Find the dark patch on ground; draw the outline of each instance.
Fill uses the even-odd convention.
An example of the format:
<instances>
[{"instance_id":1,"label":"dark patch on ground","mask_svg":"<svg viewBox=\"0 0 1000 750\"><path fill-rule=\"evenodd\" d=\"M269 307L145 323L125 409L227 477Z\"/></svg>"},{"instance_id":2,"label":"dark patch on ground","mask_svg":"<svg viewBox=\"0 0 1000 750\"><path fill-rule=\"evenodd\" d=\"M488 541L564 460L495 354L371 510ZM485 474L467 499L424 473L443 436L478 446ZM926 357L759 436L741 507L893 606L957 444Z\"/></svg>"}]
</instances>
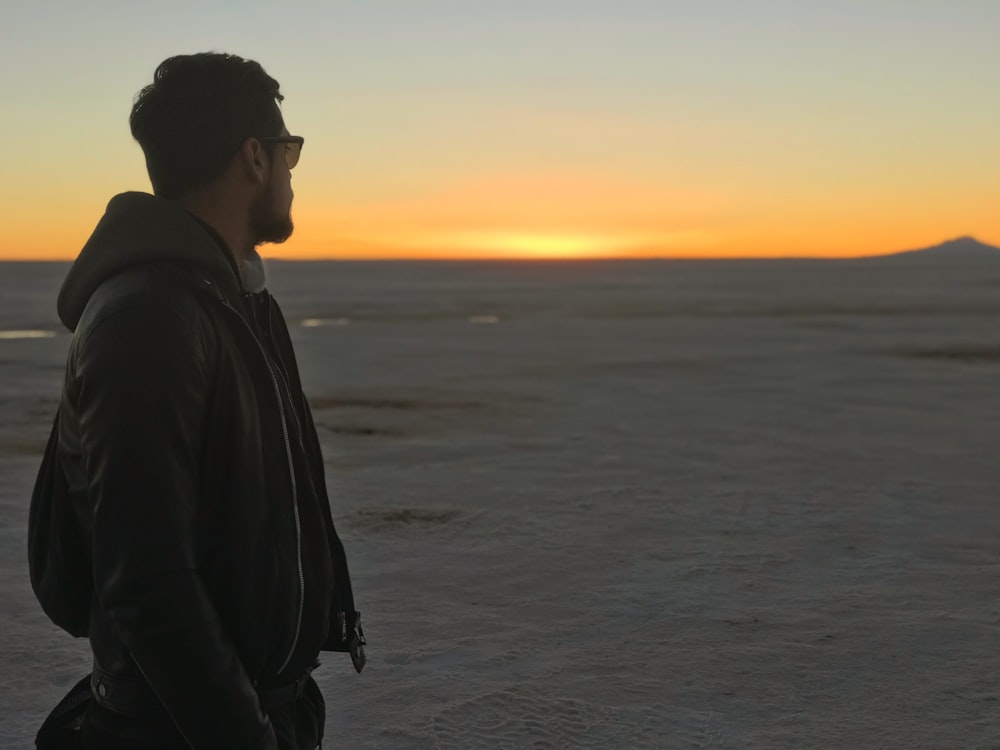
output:
<instances>
[{"instance_id":1,"label":"dark patch on ground","mask_svg":"<svg viewBox=\"0 0 1000 750\"><path fill-rule=\"evenodd\" d=\"M22 439L16 439L0 440L0 453L4 453L20 455L43 455L47 444L47 439L36 439L24 438Z\"/></svg>"},{"instance_id":2,"label":"dark patch on ground","mask_svg":"<svg viewBox=\"0 0 1000 750\"><path fill-rule=\"evenodd\" d=\"M317 425L320 429L338 435L371 437L382 436L398 436L403 433L400 431L374 427L355 425Z\"/></svg>"},{"instance_id":3,"label":"dark patch on ground","mask_svg":"<svg viewBox=\"0 0 1000 750\"><path fill-rule=\"evenodd\" d=\"M315 410L338 409L350 408L392 410L445 409L468 409L477 408L481 406L478 402L468 401L442 401L399 398L323 396L309 399L311 407Z\"/></svg>"},{"instance_id":4,"label":"dark patch on ground","mask_svg":"<svg viewBox=\"0 0 1000 750\"><path fill-rule=\"evenodd\" d=\"M854 331L858 330L858 324L840 319L816 318L807 317L795 323L801 328L810 330L827 331Z\"/></svg>"},{"instance_id":5,"label":"dark patch on ground","mask_svg":"<svg viewBox=\"0 0 1000 750\"><path fill-rule=\"evenodd\" d=\"M445 527L465 519L466 514L457 509L437 508L383 508L359 510L349 515L346 520L350 526L370 531L416 527Z\"/></svg>"},{"instance_id":6,"label":"dark patch on ground","mask_svg":"<svg viewBox=\"0 0 1000 750\"><path fill-rule=\"evenodd\" d=\"M750 305L737 307L713 307L675 309L656 306L626 309L602 309L598 311L582 311L578 317L597 320L618 320L722 318L771 319L832 318L934 316L1000 316L1000 308L993 306L983 306L967 307L915 305L885 306L876 305L844 307L832 306L820 307L808 306L770 307Z\"/></svg>"},{"instance_id":7,"label":"dark patch on ground","mask_svg":"<svg viewBox=\"0 0 1000 750\"><path fill-rule=\"evenodd\" d=\"M900 352L901 356L910 358L951 361L970 363L1000 362L1000 347L956 347L948 349L934 349L912 350Z\"/></svg>"},{"instance_id":8,"label":"dark patch on ground","mask_svg":"<svg viewBox=\"0 0 1000 750\"><path fill-rule=\"evenodd\" d=\"M425 427L440 423L442 416L448 412L473 410L481 408L483 404L473 401L443 400L358 394L360 395L322 396L310 398L310 406L316 414L317 424L320 428L337 435L353 437L398 437L412 432L416 421ZM394 423L405 419L401 428ZM324 418L324 412L335 415Z\"/></svg>"},{"instance_id":9,"label":"dark patch on ground","mask_svg":"<svg viewBox=\"0 0 1000 750\"><path fill-rule=\"evenodd\" d=\"M724 620L725 624L731 626L745 626L758 625L760 622L758 618L754 617L748 617L744 618L733 618Z\"/></svg>"}]
</instances>

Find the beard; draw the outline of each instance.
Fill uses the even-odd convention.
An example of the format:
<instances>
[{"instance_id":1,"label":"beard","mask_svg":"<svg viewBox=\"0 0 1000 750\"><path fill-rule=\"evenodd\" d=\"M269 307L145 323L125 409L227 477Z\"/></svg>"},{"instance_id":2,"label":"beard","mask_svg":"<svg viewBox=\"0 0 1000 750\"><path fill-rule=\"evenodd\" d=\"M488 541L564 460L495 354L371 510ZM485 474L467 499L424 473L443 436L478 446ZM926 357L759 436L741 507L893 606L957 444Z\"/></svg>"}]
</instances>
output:
<instances>
[{"instance_id":1,"label":"beard","mask_svg":"<svg viewBox=\"0 0 1000 750\"><path fill-rule=\"evenodd\" d=\"M266 243L281 244L290 237L294 228L289 208L283 211L275 207L275 191L269 185L253 207L250 218L252 234L255 240L255 245Z\"/></svg>"}]
</instances>

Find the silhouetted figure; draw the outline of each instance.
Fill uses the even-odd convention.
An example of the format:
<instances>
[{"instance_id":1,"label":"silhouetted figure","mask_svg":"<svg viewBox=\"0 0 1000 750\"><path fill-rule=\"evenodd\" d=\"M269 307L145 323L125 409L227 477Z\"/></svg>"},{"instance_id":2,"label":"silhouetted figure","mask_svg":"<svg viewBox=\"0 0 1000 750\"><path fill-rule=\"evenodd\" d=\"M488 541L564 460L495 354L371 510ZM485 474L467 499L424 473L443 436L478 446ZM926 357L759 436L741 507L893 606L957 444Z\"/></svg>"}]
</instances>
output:
<instances>
[{"instance_id":1,"label":"silhouetted figure","mask_svg":"<svg viewBox=\"0 0 1000 750\"><path fill-rule=\"evenodd\" d=\"M73 333L59 411L32 500L29 548L33 587L50 618L76 636L88 636L94 656L93 673L67 696L39 732L38 747L305 750L320 746L325 702L311 674L321 650L350 652L359 673L364 664L364 644L343 549L331 518L320 448L282 313L266 290L257 244L284 241L292 232L290 179L304 142L284 127L278 83L255 62L231 55L209 53L172 57L157 67L153 82L137 95L129 122L145 156L154 194L126 193L114 197L66 278L58 300L60 317Z\"/></svg>"}]
</instances>

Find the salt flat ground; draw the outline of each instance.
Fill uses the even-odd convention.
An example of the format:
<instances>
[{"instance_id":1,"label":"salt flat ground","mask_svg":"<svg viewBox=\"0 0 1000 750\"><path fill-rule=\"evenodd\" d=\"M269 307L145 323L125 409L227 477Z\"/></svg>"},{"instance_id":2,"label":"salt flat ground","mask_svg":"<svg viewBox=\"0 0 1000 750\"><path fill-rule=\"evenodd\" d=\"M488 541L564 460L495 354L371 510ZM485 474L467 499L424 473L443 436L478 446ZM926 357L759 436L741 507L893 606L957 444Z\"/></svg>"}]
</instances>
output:
<instances>
[{"instance_id":1,"label":"salt flat ground","mask_svg":"<svg viewBox=\"0 0 1000 750\"><path fill-rule=\"evenodd\" d=\"M335 748L1000 748L1000 461L1000 259L514 264L270 264L271 287L284 303L326 453L335 517L347 547L369 642L369 667L357 676L343 655L327 654L317 676L328 699L328 734ZM25 536L28 497L58 393L68 335L45 339L0 339L0 660L0 748L28 747L37 724L70 684L89 669L86 647L52 627L38 608L26 579ZM55 329L53 302L64 266L0 265L0 329Z\"/></svg>"}]
</instances>

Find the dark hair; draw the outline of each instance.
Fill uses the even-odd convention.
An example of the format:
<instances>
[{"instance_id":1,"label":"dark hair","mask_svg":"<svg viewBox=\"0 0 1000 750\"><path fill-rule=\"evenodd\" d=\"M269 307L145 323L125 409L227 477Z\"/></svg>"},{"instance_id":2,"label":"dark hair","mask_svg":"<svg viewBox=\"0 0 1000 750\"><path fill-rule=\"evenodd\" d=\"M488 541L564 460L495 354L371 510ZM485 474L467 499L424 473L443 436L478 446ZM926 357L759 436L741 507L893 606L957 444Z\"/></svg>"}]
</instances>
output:
<instances>
[{"instance_id":1,"label":"dark hair","mask_svg":"<svg viewBox=\"0 0 1000 750\"><path fill-rule=\"evenodd\" d=\"M146 86L136 96L130 116L131 133L142 147L154 194L174 198L219 176L247 138L278 135L284 126L278 103L283 100L278 82L267 74L257 62L221 52L173 56L157 66L152 84Z\"/></svg>"}]
</instances>

